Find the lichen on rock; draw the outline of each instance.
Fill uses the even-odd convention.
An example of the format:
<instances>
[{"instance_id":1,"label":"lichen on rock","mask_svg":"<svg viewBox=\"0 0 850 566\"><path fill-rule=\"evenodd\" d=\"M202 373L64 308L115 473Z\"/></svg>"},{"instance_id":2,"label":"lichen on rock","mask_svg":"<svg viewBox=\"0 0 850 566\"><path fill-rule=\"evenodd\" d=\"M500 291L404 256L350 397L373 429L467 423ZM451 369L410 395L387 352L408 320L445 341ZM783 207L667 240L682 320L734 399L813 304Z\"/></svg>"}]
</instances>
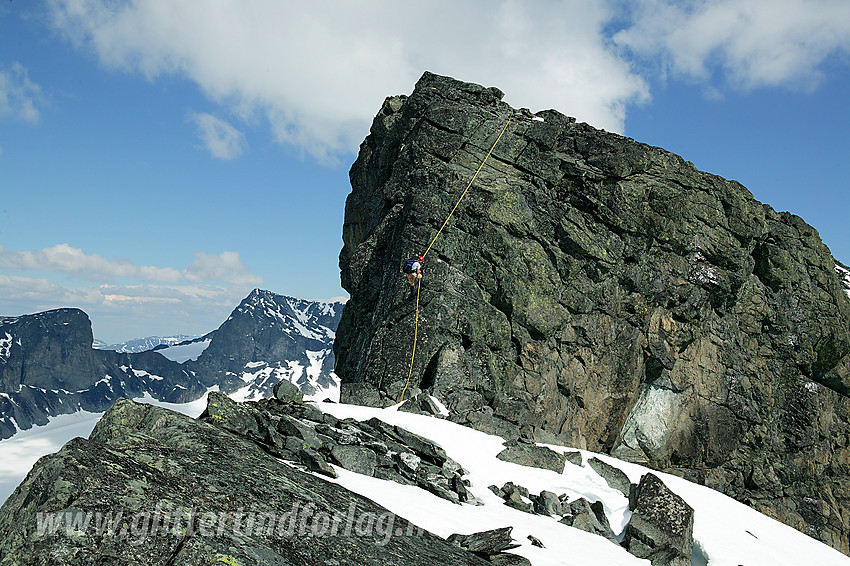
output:
<instances>
[{"instance_id":1,"label":"lichen on rock","mask_svg":"<svg viewBox=\"0 0 850 566\"><path fill-rule=\"evenodd\" d=\"M418 336L409 393L427 392L444 403L452 420L511 439L520 437L610 453L707 484L797 527L847 553L850 536L847 441L850 436L850 302L840 283L834 259L813 228L796 216L758 202L743 185L702 171L675 154L594 128L552 110L532 114L503 103L498 90L425 73L410 96L390 97L379 111L351 169L340 262L342 285L352 296L344 310L334 348L343 401L380 406L396 403L407 382L416 318L399 266L407 258L424 253L508 120L510 125L426 258L419 305Z\"/></svg>"}]
</instances>

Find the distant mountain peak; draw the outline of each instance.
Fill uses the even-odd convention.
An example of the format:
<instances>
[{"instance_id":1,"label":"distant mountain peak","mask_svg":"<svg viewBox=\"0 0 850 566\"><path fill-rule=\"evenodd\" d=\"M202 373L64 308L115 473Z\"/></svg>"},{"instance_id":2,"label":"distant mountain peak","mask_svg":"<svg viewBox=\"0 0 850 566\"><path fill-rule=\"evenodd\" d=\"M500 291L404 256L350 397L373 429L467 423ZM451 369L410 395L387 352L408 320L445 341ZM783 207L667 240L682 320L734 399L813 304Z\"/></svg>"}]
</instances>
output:
<instances>
[{"instance_id":1,"label":"distant mountain peak","mask_svg":"<svg viewBox=\"0 0 850 566\"><path fill-rule=\"evenodd\" d=\"M271 394L272 387L283 378L297 384L307 396L336 388L339 380L333 372L335 358L332 348L344 304L340 302L313 301L279 294L267 290L255 289L245 297L221 326L206 336L211 342L191 366L210 385L217 385L240 400L261 398Z\"/></svg>"},{"instance_id":2,"label":"distant mountain peak","mask_svg":"<svg viewBox=\"0 0 850 566\"><path fill-rule=\"evenodd\" d=\"M288 334L292 336L299 334L305 338L321 341L334 338L336 325L330 322L338 319L344 303L307 300L274 293L266 290L254 289L240 304L233 312L228 320L241 316L249 316L256 319L264 319L281 328Z\"/></svg>"}]
</instances>

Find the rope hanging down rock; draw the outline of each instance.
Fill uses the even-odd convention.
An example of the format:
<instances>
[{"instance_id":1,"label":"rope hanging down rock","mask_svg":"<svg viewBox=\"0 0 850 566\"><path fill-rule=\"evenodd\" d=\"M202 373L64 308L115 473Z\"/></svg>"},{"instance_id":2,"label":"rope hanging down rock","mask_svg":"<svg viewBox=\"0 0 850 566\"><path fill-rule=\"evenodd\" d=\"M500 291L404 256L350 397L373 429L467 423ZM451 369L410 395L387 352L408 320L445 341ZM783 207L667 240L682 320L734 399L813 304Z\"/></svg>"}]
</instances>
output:
<instances>
[{"instance_id":1,"label":"rope hanging down rock","mask_svg":"<svg viewBox=\"0 0 850 566\"><path fill-rule=\"evenodd\" d=\"M462 193L451 211L429 244L426 250L421 257L424 259L458 207L497 145L512 119L509 115L508 120L502 129L499 135L484 158ZM399 404L402 403L411 378L415 357L418 334L419 302L421 286L421 276L419 276L417 284L415 315L415 320L413 344L409 371L406 382L399 400Z\"/></svg>"}]
</instances>

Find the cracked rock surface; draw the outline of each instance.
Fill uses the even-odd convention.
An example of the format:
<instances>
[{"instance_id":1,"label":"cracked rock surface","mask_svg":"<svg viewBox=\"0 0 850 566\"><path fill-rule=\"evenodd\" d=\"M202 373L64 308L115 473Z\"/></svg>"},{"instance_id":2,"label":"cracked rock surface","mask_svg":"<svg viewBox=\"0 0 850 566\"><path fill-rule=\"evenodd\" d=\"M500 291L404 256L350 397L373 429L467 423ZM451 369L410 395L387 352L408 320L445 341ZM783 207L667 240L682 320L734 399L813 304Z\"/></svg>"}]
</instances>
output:
<instances>
[{"instance_id":1,"label":"cracked rock surface","mask_svg":"<svg viewBox=\"0 0 850 566\"><path fill-rule=\"evenodd\" d=\"M795 215L760 204L742 184L700 171L678 155L582 124L552 109L533 114L507 106L499 90L425 73L410 96L389 97L376 116L350 173L352 191L347 200L340 265L342 284L352 297L345 307L335 343L336 373L342 378L342 401L381 406L397 402L407 378L415 322L407 285L399 270L404 260L425 251L509 118L511 124L425 260L420 300L419 336L409 392L432 394L448 408L452 420L501 436L586 448L681 475L721 491L848 554L850 537L850 303L836 272L836 262L814 228Z\"/></svg>"}]
</instances>

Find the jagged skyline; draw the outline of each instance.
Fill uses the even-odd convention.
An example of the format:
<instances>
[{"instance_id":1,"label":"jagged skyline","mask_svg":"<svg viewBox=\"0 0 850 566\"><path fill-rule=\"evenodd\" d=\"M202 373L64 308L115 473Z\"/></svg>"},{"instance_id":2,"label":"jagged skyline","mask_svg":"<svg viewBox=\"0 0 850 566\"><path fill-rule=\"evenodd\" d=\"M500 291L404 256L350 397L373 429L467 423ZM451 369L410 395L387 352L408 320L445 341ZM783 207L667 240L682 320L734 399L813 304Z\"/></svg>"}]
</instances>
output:
<instances>
[{"instance_id":1,"label":"jagged skyline","mask_svg":"<svg viewBox=\"0 0 850 566\"><path fill-rule=\"evenodd\" d=\"M253 286L315 300L342 296L337 265L348 169L385 96L409 92L424 70L501 88L512 106L555 110L677 153L704 170L744 183L760 201L797 214L818 229L838 260L850 262L844 211L850 206L846 100L849 87L850 7L846 2L789 0L740 3L724 0L697 4L666 1L523 4L509 1L400 5L378 2L355 8L343 2L320 12L309 4L221 2L212 10L190 2L109 3L100 1L46 0L0 5L0 174L4 178L0 208L0 315L18 315L61 306L80 307L91 315L97 337L112 343L148 335L201 334L212 329Z\"/></svg>"}]
</instances>

